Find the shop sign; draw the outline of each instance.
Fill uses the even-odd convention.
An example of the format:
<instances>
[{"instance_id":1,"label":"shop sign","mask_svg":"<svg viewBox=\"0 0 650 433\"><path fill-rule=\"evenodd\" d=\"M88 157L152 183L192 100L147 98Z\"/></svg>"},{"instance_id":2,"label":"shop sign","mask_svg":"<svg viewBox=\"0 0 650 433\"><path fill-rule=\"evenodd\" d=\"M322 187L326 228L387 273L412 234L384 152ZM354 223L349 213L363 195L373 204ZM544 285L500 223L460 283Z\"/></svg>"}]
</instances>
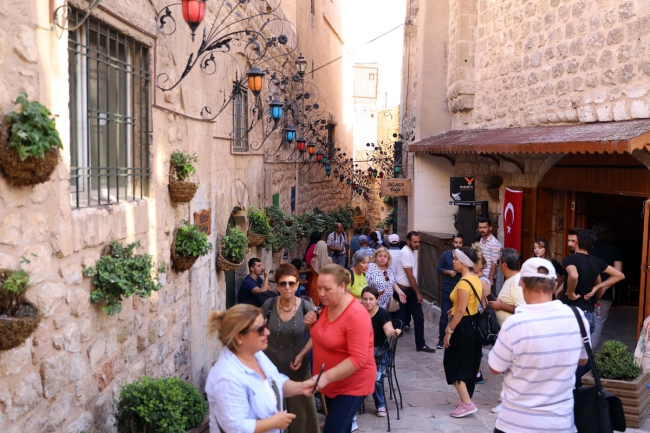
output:
<instances>
[{"instance_id":1,"label":"shop sign","mask_svg":"<svg viewBox=\"0 0 650 433\"><path fill-rule=\"evenodd\" d=\"M194 224L198 226L200 230L206 233L207 235L211 235L211 224L212 220L211 215L211 209L204 209L199 212L194 212Z\"/></svg>"},{"instance_id":2,"label":"shop sign","mask_svg":"<svg viewBox=\"0 0 650 433\"><path fill-rule=\"evenodd\" d=\"M403 196L411 196L411 179L382 179L381 186L381 196L390 196L394 197Z\"/></svg>"}]
</instances>

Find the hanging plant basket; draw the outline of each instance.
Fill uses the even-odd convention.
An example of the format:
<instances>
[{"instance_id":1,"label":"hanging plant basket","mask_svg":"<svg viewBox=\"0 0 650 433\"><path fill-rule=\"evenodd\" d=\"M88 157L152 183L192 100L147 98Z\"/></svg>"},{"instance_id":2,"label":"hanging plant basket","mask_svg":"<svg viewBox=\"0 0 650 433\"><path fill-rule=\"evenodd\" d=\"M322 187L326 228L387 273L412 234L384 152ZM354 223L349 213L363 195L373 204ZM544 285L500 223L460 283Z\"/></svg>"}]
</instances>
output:
<instances>
[{"instance_id":1,"label":"hanging plant basket","mask_svg":"<svg viewBox=\"0 0 650 433\"><path fill-rule=\"evenodd\" d=\"M171 247L171 253L172 267L174 271L179 272L183 272L189 270L195 263L198 259L198 257L186 256L176 254L176 243L177 233L175 230L174 234Z\"/></svg>"},{"instance_id":2,"label":"hanging plant basket","mask_svg":"<svg viewBox=\"0 0 650 433\"><path fill-rule=\"evenodd\" d=\"M25 160L21 160L17 150L9 147L9 125L5 122L0 129L0 166L9 183L15 186L29 186L34 185L48 181L58 165L59 159L59 153L57 149L51 149L46 151L43 158L29 156Z\"/></svg>"},{"instance_id":3,"label":"hanging plant basket","mask_svg":"<svg viewBox=\"0 0 650 433\"><path fill-rule=\"evenodd\" d=\"M500 189L498 188L494 188L496 189L487 189L488 194L491 198L495 200L499 200L499 195Z\"/></svg>"},{"instance_id":4,"label":"hanging plant basket","mask_svg":"<svg viewBox=\"0 0 650 433\"><path fill-rule=\"evenodd\" d=\"M24 301L14 316L0 315L0 351L5 351L19 346L32 335L38 326L40 320L40 316L36 307L28 301Z\"/></svg>"},{"instance_id":5,"label":"hanging plant basket","mask_svg":"<svg viewBox=\"0 0 650 433\"><path fill-rule=\"evenodd\" d=\"M239 267L244 264L244 262L238 263L233 263L229 261L219 252L217 256L217 268L223 271L231 271L235 270Z\"/></svg>"},{"instance_id":6,"label":"hanging plant basket","mask_svg":"<svg viewBox=\"0 0 650 433\"><path fill-rule=\"evenodd\" d=\"M178 203L186 203L191 201L195 194L198 188L199 184L193 182L183 181L170 181L169 185L169 189L170 197L171 201Z\"/></svg>"},{"instance_id":7,"label":"hanging plant basket","mask_svg":"<svg viewBox=\"0 0 650 433\"><path fill-rule=\"evenodd\" d=\"M268 236L264 235L258 234L251 231L248 231L247 236L249 240L248 245L250 247L258 246L264 244L265 241L267 237Z\"/></svg>"}]
</instances>

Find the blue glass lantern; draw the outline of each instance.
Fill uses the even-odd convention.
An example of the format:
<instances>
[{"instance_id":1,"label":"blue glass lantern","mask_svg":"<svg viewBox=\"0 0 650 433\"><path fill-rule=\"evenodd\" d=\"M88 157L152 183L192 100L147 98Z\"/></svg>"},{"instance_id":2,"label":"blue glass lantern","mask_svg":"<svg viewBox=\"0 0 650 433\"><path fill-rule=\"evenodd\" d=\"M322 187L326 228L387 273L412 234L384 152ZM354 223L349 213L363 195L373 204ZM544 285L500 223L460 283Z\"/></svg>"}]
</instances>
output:
<instances>
[{"instance_id":1,"label":"blue glass lantern","mask_svg":"<svg viewBox=\"0 0 650 433\"><path fill-rule=\"evenodd\" d=\"M297 131L295 127L294 126L290 124L284 129L286 141L290 143L294 141L296 139L296 135Z\"/></svg>"},{"instance_id":2,"label":"blue glass lantern","mask_svg":"<svg viewBox=\"0 0 650 433\"><path fill-rule=\"evenodd\" d=\"M269 105L270 113L272 119L276 121L280 120L283 114L283 104L277 99L273 99Z\"/></svg>"},{"instance_id":3,"label":"blue glass lantern","mask_svg":"<svg viewBox=\"0 0 650 433\"><path fill-rule=\"evenodd\" d=\"M326 163L325 166L325 170L327 171L331 171L331 165L328 163Z\"/></svg>"}]
</instances>

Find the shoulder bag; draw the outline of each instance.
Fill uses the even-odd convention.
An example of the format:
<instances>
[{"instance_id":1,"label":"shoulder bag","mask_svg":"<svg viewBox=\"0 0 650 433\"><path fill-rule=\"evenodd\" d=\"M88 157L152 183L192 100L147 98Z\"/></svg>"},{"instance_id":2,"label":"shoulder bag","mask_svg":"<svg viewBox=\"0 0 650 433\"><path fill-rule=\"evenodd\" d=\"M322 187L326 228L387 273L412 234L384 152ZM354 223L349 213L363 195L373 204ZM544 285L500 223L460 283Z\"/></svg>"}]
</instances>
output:
<instances>
[{"instance_id":1,"label":"shoulder bag","mask_svg":"<svg viewBox=\"0 0 650 433\"><path fill-rule=\"evenodd\" d=\"M626 430L626 422L622 403L620 399L608 391L603 389L594 359L593 353L582 318L574 305L570 307L577 318L584 346L587 353L596 386L584 386L574 389L574 420L578 433L609 433Z\"/></svg>"},{"instance_id":2,"label":"shoulder bag","mask_svg":"<svg viewBox=\"0 0 650 433\"><path fill-rule=\"evenodd\" d=\"M463 278L461 281L465 281L469 284L477 299L479 304L478 320L475 321L474 316L472 316L466 306L466 310L472 321L477 340L484 346L491 346L496 342L500 328L494 310L487 304L484 306L473 285L468 279Z\"/></svg>"}]
</instances>

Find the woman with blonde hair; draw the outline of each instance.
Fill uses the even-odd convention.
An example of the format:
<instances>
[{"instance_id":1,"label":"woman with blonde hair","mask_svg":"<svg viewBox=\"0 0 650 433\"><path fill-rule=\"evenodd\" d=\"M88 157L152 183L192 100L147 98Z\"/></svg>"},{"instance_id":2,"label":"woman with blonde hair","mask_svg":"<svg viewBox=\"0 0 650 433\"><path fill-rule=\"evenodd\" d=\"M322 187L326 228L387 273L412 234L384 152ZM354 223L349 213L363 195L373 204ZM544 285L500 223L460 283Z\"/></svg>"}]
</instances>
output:
<instances>
[{"instance_id":1,"label":"woman with blonde hair","mask_svg":"<svg viewBox=\"0 0 650 433\"><path fill-rule=\"evenodd\" d=\"M325 396L328 412L323 433L347 433L351 431L353 418L367 395L373 393L377 371L374 358L373 331L370 317L366 310L346 288L350 282L350 273L344 268L334 263L321 268L318 285L319 295L324 306L318 313L310 312L305 317L305 323L310 329L311 338L303 350L298 354L292 368L299 368L304 357L313 347L313 379L318 375L322 365L324 371L318 383L319 388Z\"/></svg>"},{"instance_id":2,"label":"woman with blonde hair","mask_svg":"<svg viewBox=\"0 0 650 433\"><path fill-rule=\"evenodd\" d=\"M396 278L395 274L391 268L392 262L392 258L387 248L381 246L372 255L366 274L368 286L376 289L379 294L377 303L381 308L386 309L390 300L393 296L393 292L397 293L401 303L406 303L406 296L396 283Z\"/></svg>"},{"instance_id":3,"label":"woman with blonde hair","mask_svg":"<svg viewBox=\"0 0 650 433\"><path fill-rule=\"evenodd\" d=\"M327 245L325 241L319 240L316 244L310 261L310 265L312 270L311 277L309 295L316 306L320 305L321 301L318 294L318 279L320 270L322 267L332 263L332 260L328 253Z\"/></svg>"},{"instance_id":4,"label":"woman with blonde hair","mask_svg":"<svg viewBox=\"0 0 650 433\"><path fill-rule=\"evenodd\" d=\"M294 382L281 373L263 352L267 348L269 332L259 308L246 304L238 304L226 311L215 311L210 314L208 329L210 334L218 333L219 339L225 346L208 376L205 388L209 405L210 433L229 432L263 432L280 433L289 426L295 416L282 409L283 398L299 395L311 396L315 382L312 378L303 382Z\"/></svg>"}]
</instances>

